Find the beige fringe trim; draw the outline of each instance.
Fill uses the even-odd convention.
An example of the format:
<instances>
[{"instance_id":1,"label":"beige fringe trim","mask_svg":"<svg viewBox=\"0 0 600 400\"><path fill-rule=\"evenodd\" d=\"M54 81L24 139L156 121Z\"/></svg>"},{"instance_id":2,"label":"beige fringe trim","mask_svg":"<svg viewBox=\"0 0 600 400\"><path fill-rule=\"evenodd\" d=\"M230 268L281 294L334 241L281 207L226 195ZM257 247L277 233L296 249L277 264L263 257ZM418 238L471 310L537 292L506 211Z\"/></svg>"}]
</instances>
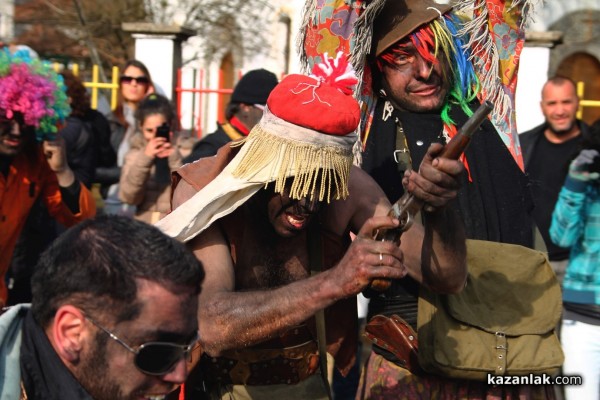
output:
<instances>
[{"instance_id":1,"label":"beige fringe trim","mask_svg":"<svg viewBox=\"0 0 600 400\"><path fill-rule=\"evenodd\" d=\"M289 194L292 199L300 199L316 195L318 200L329 202L333 199L345 199L349 194L348 183L353 156L351 150L336 146L325 145L321 146L279 137L267 132L258 125L253 128L250 136L233 145L238 146L243 145L248 147L239 163L233 170L232 175L239 179L247 179L252 180L258 177L266 184L275 181L275 193L282 193L286 187L286 178L293 178Z\"/></svg>"}]
</instances>

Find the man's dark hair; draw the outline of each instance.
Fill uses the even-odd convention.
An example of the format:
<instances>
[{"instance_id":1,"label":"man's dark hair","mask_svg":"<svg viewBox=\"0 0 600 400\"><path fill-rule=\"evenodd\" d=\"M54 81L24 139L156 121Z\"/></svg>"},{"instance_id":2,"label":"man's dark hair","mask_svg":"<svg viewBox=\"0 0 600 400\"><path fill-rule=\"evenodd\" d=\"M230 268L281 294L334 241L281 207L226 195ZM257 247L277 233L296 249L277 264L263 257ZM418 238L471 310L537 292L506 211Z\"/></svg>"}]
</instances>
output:
<instances>
[{"instance_id":1,"label":"man's dark hair","mask_svg":"<svg viewBox=\"0 0 600 400\"><path fill-rule=\"evenodd\" d=\"M576 82L572 79L568 77L560 75L556 75L551 77L547 80L546 84L551 83L555 85L561 86L566 83L570 83L575 89L577 86Z\"/></svg>"},{"instance_id":2,"label":"man's dark hair","mask_svg":"<svg viewBox=\"0 0 600 400\"><path fill-rule=\"evenodd\" d=\"M47 326L61 305L72 304L89 312L105 313L110 310L117 322L134 319L141 309L137 298L137 279L143 279L160 284L173 293L179 293L184 286L190 288L192 296L198 294L204 274L201 264L183 244L169 237L153 226L127 217L111 215L106 215L84 221L66 231L42 254L32 278L32 313L40 326Z\"/></svg>"}]
</instances>

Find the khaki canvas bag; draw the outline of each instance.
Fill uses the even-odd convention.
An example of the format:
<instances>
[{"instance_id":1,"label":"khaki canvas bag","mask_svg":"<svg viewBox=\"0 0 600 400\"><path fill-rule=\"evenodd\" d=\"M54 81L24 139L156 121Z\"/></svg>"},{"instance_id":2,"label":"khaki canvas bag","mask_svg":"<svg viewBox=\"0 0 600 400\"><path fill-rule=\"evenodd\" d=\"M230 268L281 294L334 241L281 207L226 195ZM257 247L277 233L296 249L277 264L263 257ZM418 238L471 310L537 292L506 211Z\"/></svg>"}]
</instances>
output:
<instances>
[{"instance_id":1,"label":"khaki canvas bag","mask_svg":"<svg viewBox=\"0 0 600 400\"><path fill-rule=\"evenodd\" d=\"M466 288L458 295L438 295L422 287L418 307L419 362L422 368L428 372L455 378L485 380L488 374L499 375L519 375L548 373L555 374L563 362L564 356L555 329L560 318L562 306L560 286L544 254L521 246L484 241L468 240L467 245L468 278Z\"/></svg>"}]
</instances>

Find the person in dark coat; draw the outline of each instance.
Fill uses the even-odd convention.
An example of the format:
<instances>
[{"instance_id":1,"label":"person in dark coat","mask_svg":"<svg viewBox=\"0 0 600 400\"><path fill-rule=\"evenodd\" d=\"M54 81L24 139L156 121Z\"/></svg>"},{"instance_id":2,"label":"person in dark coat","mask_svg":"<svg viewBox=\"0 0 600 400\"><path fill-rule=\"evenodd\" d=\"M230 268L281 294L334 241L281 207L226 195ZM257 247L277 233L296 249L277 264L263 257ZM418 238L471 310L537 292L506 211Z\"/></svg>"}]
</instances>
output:
<instances>
[{"instance_id":1,"label":"person in dark coat","mask_svg":"<svg viewBox=\"0 0 600 400\"><path fill-rule=\"evenodd\" d=\"M247 72L236 85L226 110L227 123L219 124L217 130L194 144L191 154L184 158L184 163L189 163L204 157L215 155L220 147L233 140L240 139L248 135L250 131L258 122L262 116L264 107L269 95L278 82L277 77L271 72L264 69L258 69Z\"/></svg>"}]
</instances>

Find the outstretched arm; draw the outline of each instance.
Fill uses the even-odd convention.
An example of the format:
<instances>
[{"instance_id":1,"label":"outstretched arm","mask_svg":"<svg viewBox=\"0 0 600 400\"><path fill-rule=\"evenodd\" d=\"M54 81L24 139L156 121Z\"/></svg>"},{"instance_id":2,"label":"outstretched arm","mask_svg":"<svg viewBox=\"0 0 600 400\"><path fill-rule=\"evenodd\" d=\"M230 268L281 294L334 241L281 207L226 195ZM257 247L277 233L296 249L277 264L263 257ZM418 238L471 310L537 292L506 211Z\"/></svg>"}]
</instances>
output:
<instances>
[{"instance_id":1,"label":"outstretched arm","mask_svg":"<svg viewBox=\"0 0 600 400\"><path fill-rule=\"evenodd\" d=\"M384 216L368 220L344 256L336 266L313 276L276 288L266 290L234 291L234 268L228 246L218 227L212 226L190 242L196 256L203 263L206 273L199 302L199 321L201 342L206 352L214 357L226 349L245 347L268 339L295 325L300 324L315 314L315 312L328 306L340 299L358 294L375 278L402 278L405 274L400 249L391 243L377 242L371 239L370 232L378 228L396 226L390 217ZM386 266L380 266L379 253L386 254Z\"/></svg>"}]
</instances>

